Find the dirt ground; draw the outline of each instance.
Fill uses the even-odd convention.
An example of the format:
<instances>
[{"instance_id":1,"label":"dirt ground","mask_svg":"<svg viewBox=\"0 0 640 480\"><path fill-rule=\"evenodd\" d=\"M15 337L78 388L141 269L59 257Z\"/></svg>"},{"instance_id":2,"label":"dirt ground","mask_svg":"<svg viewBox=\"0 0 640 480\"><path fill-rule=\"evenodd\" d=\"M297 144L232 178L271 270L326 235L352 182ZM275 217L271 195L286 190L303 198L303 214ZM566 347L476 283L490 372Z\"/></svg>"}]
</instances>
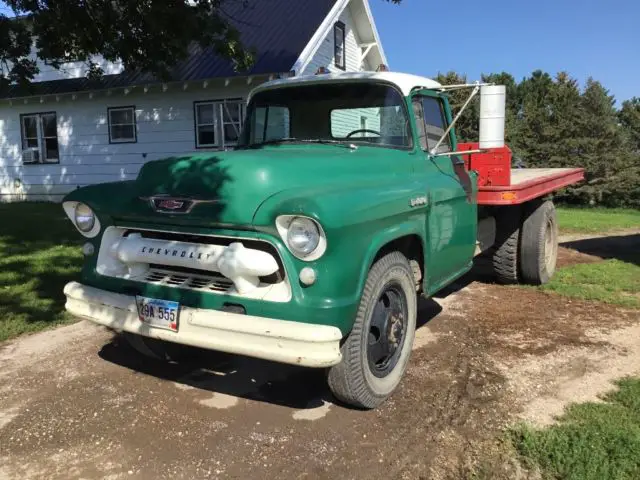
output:
<instances>
[{"instance_id":1,"label":"dirt ground","mask_svg":"<svg viewBox=\"0 0 640 480\"><path fill-rule=\"evenodd\" d=\"M478 465L492 478L528 478L532 476L502 455L498 439L505 426L522 419L541 424L550 423L568 402L592 399L612 387L610 381L624 375L640 373L640 312L575 300L522 288L493 285L475 274L433 300L422 300L415 346L407 374L397 393L376 411L364 412L338 405L326 389L322 372L218 354L207 355L193 364L163 365L143 360L111 333L85 322L33 335L0 346L0 478L15 479L225 478L466 479ZM606 249L579 248L590 240L572 239L571 249L561 248L560 265L599 260Z\"/></svg>"}]
</instances>

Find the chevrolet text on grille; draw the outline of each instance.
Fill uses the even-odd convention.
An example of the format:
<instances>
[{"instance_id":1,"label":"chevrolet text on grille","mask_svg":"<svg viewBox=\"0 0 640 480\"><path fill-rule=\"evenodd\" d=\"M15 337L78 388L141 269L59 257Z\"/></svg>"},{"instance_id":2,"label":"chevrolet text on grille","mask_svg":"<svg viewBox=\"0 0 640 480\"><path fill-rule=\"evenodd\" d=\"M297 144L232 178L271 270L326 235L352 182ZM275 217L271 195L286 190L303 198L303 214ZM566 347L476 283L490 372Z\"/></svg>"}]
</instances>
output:
<instances>
[{"instance_id":1,"label":"chevrolet text on grille","mask_svg":"<svg viewBox=\"0 0 640 480\"><path fill-rule=\"evenodd\" d=\"M148 253L160 255L163 254L166 256L170 256L177 257L179 252L181 258L186 258L193 259L195 258L199 260L203 258L203 253L198 253L196 258L193 252L189 252L186 250L179 251L179 250L164 249L160 248L143 246L140 252L141 254ZM210 258L210 254L206 254L205 260Z\"/></svg>"},{"instance_id":2,"label":"chevrolet text on grille","mask_svg":"<svg viewBox=\"0 0 640 480\"><path fill-rule=\"evenodd\" d=\"M185 242L143 238L141 234L135 233L115 241L111 249L113 256L127 269L130 276L136 277L145 273L149 268L149 264L160 263L164 265L190 268L220 273L231 280L239 293L247 293L258 287L260 282L259 277L268 276L278 271L279 266L275 258L268 252L244 247L241 242L234 242L227 246L189 243Z\"/></svg>"}]
</instances>

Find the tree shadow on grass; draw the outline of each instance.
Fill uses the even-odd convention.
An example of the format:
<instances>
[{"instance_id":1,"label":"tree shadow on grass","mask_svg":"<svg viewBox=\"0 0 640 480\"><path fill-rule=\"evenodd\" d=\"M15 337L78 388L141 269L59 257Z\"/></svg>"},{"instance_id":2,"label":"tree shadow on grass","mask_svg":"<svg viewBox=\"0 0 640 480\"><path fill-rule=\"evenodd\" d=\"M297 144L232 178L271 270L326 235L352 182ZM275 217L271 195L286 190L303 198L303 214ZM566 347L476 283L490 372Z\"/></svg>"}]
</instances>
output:
<instances>
[{"instance_id":1,"label":"tree shadow on grass","mask_svg":"<svg viewBox=\"0 0 640 480\"><path fill-rule=\"evenodd\" d=\"M63 288L66 283L77 278L81 269L82 257L80 252L81 238L58 204L31 202L33 203L0 204L0 221L3 227L0 236L0 340L36 329L36 324L57 324L65 318Z\"/></svg>"},{"instance_id":2,"label":"tree shadow on grass","mask_svg":"<svg viewBox=\"0 0 640 480\"><path fill-rule=\"evenodd\" d=\"M584 239L560 243L562 247L572 249L582 253L606 259L610 259L614 258L625 262L640 265L640 234L633 234L629 235L612 236Z\"/></svg>"},{"instance_id":3,"label":"tree shadow on grass","mask_svg":"<svg viewBox=\"0 0 640 480\"><path fill-rule=\"evenodd\" d=\"M82 241L80 235L65 214L60 204L44 202L26 202L24 203L16 203L0 204L0 218L2 222L2 230L0 230L0 241L20 252L26 253L59 245L79 245Z\"/></svg>"},{"instance_id":4,"label":"tree shadow on grass","mask_svg":"<svg viewBox=\"0 0 640 480\"><path fill-rule=\"evenodd\" d=\"M0 320L0 326L3 321L23 322L27 324L40 322L51 323L57 323L63 319L65 298L63 290L65 284L77 278L79 270L79 263L80 259L75 256L54 256L47 259L45 271L41 270L39 266L27 260L14 260L2 262L2 271L0 275L0 311L4 315Z\"/></svg>"}]
</instances>

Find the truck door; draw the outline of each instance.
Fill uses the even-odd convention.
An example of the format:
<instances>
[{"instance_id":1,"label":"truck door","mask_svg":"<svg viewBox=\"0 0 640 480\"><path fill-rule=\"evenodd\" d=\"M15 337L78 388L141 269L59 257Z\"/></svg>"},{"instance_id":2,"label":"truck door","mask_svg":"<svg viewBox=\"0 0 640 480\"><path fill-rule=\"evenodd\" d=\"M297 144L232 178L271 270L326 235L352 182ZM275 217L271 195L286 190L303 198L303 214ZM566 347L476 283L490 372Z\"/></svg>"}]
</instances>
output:
<instances>
[{"instance_id":1,"label":"truck door","mask_svg":"<svg viewBox=\"0 0 640 480\"><path fill-rule=\"evenodd\" d=\"M444 133L451 120L447 101L433 92L425 92L413 97L413 106L421 148L424 153L424 162L419 162L421 171L417 172L423 180L428 203L426 211L427 252L425 252L426 274L429 285L425 285L429 290L439 287L470 268L475 249L477 221L476 181L468 175L460 156L441 155L453 151L456 145L455 135L452 131L440 145L435 156L429 154Z\"/></svg>"}]
</instances>

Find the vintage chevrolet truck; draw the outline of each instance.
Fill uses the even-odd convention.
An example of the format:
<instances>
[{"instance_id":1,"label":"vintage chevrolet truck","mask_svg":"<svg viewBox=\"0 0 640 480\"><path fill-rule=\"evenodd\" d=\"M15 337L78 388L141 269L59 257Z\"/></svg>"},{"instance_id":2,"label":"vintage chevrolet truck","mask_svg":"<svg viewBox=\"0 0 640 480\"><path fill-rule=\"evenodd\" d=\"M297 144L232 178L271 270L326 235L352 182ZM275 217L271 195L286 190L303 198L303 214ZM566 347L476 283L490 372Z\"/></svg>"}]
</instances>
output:
<instances>
[{"instance_id":1,"label":"vintage chevrolet truck","mask_svg":"<svg viewBox=\"0 0 640 480\"><path fill-rule=\"evenodd\" d=\"M80 281L65 286L67 311L122 333L139 352L165 360L176 359L190 346L327 370L329 388L340 401L362 408L374 408L395 391L406 369L414 341L418 295L430 296L469 271L477 254L489 259L499 282L545 284L554 273L557 250L557 227L554 206L545 196L554 190L583 179L583 169L511 169L510 151L504 144L504 87L489 85L445 86L426 78L386 71L332 74L321 71L317 75L271 81L256 88L250 96L240 143L233 151L196 153L147 162L134 180L90 186L73 191L63 199L63 209L87 241L83 248L85 259ZM480 144L458 144L447 92L454 88L470 88L481 97Z\"/></svg>"}]
</instances>

